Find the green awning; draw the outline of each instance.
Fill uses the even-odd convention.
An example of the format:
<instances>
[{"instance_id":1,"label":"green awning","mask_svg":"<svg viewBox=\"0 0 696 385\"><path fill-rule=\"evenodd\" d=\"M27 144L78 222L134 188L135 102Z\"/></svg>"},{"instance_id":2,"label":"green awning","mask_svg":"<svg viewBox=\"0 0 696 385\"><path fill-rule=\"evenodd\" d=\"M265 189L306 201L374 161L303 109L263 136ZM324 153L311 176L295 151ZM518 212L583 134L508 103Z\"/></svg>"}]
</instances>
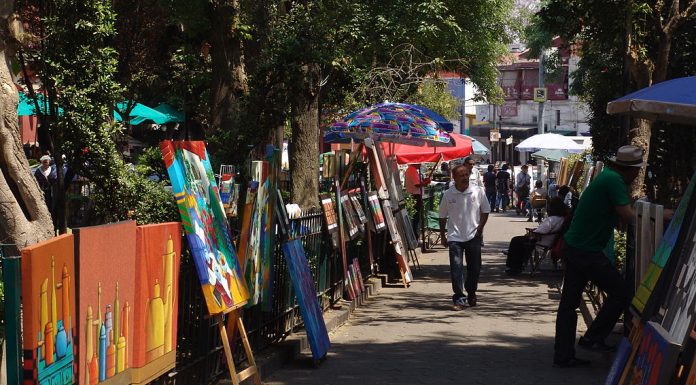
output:
<instances>
[{"instance_id":1,"label":"green awning","mask_svg":"<svg viewBox=\"0 0 696 385\"><path fill-rule=\"evenodd\" d=\"M565 150L550 150L542 150L532 153L530 157L540 158L550 162L560 162L561 158L567 157L569 156L569 152Z\"/></svg>"},{"instance_id":2,"label":"green awning","mask_svg":"<svg viewBox=\"0 0 696 385\"><path fill-rule=\"evenodd\" d=\"M170 105L165 103L161 103L153 109L168 116L171 122L185 122L185 117L184 113L180 112Z\"/></svg>"},{"instance_id":3,"label":"green awning","mask_svg":"<svg viewBox=\"0 0 696 385\"><path fill-rule=\"evenodd\" d=\"M136 125L149 120L157 124L163 124L172 121L170 117L154 109L139 103L135 103L135 105L130 112L129 116L131 125ZM124 101L116 104L118 111L125 111L127 108L129 101ZM123 118L115 109L114 114L114 120L122 122Z\"/></svg>"}]
</instances>

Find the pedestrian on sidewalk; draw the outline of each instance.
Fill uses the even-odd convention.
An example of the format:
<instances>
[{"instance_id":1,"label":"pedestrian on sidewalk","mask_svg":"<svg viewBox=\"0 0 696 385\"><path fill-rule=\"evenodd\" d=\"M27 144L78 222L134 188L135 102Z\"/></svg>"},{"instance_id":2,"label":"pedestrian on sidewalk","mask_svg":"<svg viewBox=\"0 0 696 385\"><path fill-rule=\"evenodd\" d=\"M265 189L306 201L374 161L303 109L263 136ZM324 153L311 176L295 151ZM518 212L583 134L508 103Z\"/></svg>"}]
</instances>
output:
<instances>
[{"instance_id":1,"label":"pedestrian on sidewalk","mask_svg":"<svg viewBox=\"0 0 696 385\"><path fill-rule=\"evenodd\" d=\"M515 206L517 214L525 215L526 204L529 197L531 185L531 178L528 172L528 165L521 165L521 171L516 175L515 182L515 193L517 197L517 201Z\"/></svg>"},{"instance_id":2,"label":"pedestrian on sidewalk","mask_svg":"<svg viewBox=\"0 0 696 385\"><path fill-rule=\"evenodd\" d=\"M509 168L507 164L503 164L502 168L503 169L496 174L496 185L497 195L496 202L494 208L497 213L500 208L504 213L509 206L510 200L510 182L511 178L507 168Z\"/></svg>"},{"instance_id":3,"label":"pedestrian on sidewalk","mask_svg":"<svg viewBox=\"0 0 696 385\"><path fill-rule=\"evenodd\" d=\"M485 190L485 193L492 211L497 211L493 209L495 209L496 197L496 174L494 171L494 165L488 165L487 171L483 176L483 182Z\"/></svg>"},{"instance_id":4,"label":"pedestrian on sidewalk","mask_svg":"<svg viewBox=\"0 0 696 385\"><path fill-rule=\"evenodd\" d=\"M430 178L423 178L420 168L421 164L409 164L405 172L404 182L406 191L415 199L415 212L413 218L411 218L412 224L412 228L415 234L419 234L421 226L421 217L423 214L423 201L422 197L423 193L423 188L430 184Z\"/></svg>"},{"instance_id":5,"label":"pedestrian on sidewalk","mask_svg":"<svg viewBox=\"0 0 696 385\"><path fill-rule=\"evenodd\" d=\"M556 320L556 328L553 367L589 366L590 361L575 357L575 342L577 322L576 310L580 304L583 291L589 280L607 294L604 304L585 334L578 342L578 347L608 351L614 348L605 344L605 339L611 332L620 315L628 303L628 294L625 281L614 265L602 252L613 235L613 231L619 219L625 223L629 223L634 220L634 214L627 188L646 164L643 160L643 150L637 146L627 145L619 148L615 156L611 158L609 164L592 182L584 191L575 211L571 224L564 237L565 245L563 252L565 267L564 282Z\"/></svg>"},{"instance_id":6,"label":"pedestrian on sidewalk","mask_svg":"<svg viewBox=\"0 0 696 385\"><path fill-rule=\"evenodd\" d=\"M477 306L476 292L481 268L481 247L483 230L488 218L491 209L483 189L470 183L470 169L464 165L459 165L451 169L455 184L444 192L440 202L439 217L442 245L449 248L450 270L453 293L453 310L462 310L466 305ZM466 260L466 274L464 273L463 256ZM463 294L466 289L467 295Z\"/></svg>"}]
</instances>

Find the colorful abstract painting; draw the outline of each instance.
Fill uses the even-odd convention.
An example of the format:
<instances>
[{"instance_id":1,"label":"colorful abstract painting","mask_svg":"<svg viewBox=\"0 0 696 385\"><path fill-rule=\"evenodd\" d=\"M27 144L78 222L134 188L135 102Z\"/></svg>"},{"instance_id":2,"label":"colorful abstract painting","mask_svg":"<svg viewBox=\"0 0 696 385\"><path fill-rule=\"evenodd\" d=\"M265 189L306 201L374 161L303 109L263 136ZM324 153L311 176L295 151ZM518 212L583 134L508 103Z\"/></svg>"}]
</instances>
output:
<instances>
[{"instance_id":1,"label":"colorful abstract painting","mask_svg":"<svg viewBox=\"0 0 696 385\"><path fill-rule=\"evenodd\" d=\"M296 239L283 243L282 248L284 257L288 267L288 270L304 322L312 354L314 360L320 360L325 356L330 347L330 343L328 334L324 320L322 310L319 303L315 286L303 246L299 239Z\"/></svg>"},{"instance_id":2,"label":"colorful abstract painting","mask_svg":"<svg viewBox=\"0 0 696 385\"><path fill-rule=\"evenodd\" d=\"M360 201L361 195L359 190L349 191L349 196L351 201L353 205L353 209L357 215L360 224L365 224L368 220L364 210Z\"/></svg>"},{"instance_id":3,"label":"colorful abstract painting","mask_svg":"<svg viewBox=\"0 0 696 385\"><path fill-rule=\"evenodd\" d=\"M604 385L618 385L621 375L631 353L631 347L630 343L626 337L623 337L619 345L613 362L606 379Z\"/></svg>"},{"instance_id":4,"label":"colorful abstract painting","mask_svg":"<svg viewBox=\"0 0 696 385\"><path fill-rule=\"evenodd\" d=\"M77 334L77 321L76 312L74 240L72 235L63 235L25 248L21 251L23 325L24 384L48 384L67 385L75 383L76 377L74 372L77 350L75 345Z\"/></svg>"},{"instance_id":5,"label":"colorful abstract painting","mask_svg":"<svg viewBox=\"0 0 696 385\"><path fill-rule=\"evenodd\" d=\"M132 367L134 325L133 321L136 253L136 221L125 221L111 224L74 229L75 241L77 279L79 362L78 379L80 384L93 384L97 383L118 384L130 381L130 373L128 369Z\"/></svg>"},{"instance_id":6,"label":"colorful abstract painting","mask_svg":"<svg viewBox=\"0 0 696 385\"><path fill-rule=\"evenodd\" d=\"M386 227L386 223L384 217L377 192L370 192L368 195L369 209L371 214L372 224L376 233L378 233L383 231Z\"/></svg>"},{"instance_id":7,"label":"colorful abstract painting","mask_svg":"<svg viewBox=\"0 0 696 385\"><path fill-rule=\"evenodd\" d=\"M327 227L327 230L332 233L338 231L338 222L334 203L330 194L320 194L320 198L322 206L322 209Z\"/></svg>"},{"instance_id":8,"label":"colorful abstract painting","mask_svg":"<svg viewBox=\"0 0 696 385\"><path fill-rule=\"evenodd\" d=\"M667 332L657 323L651 321L646 324L634 358L630 365L625 368L624 372L626 376L626 380L623 384L640 385L667 385L669 382L676 368L677 358L680 349L680 345L673 341Z\"/></svg>"},{"instance_id":9,"label":"colorful abstract painting","mask_svg":"<svg viewBox=\"0 0 696 385\"><path fill-rule=\"evenodd\" d=\"M640 285L637 287L635 295L632 301L632 305L639 313L643 313L646 305L658 281L660 275L668 260L672 254L682 229L682 225L685 221L688 207L693 197L696 180L696 173L692 177L688 186L682 197L670 223L649 265Z\"/></svg>"},{"instance_id":10,"label":"colorful abstract painting","mask_svg":"<svg viewBox=\"0 0 696 385\"><path fill-rule=\"evenodd\" d=\"M136 232L136 261L133 321L133 337L132 383L137 384L147 383L174 367L176 362L176 349L180 259L181 255L181 242L182 230L179 222L138 226Z\"/></svg>"},{"instance_id":11,"label":"colorful abstract painting","mask_svg":"<svg viewBox=\"0 0 696 385\"><path fill-rule=\"evenodd\" d=\"M220 199L211 166L209 156L202 141L163 141L160 146L182 220L182 224L189 244L208 309L210 314L216 314L238 308L248 303L249 296L230 236L230 232Z\"/></svg>"}]
</instances>

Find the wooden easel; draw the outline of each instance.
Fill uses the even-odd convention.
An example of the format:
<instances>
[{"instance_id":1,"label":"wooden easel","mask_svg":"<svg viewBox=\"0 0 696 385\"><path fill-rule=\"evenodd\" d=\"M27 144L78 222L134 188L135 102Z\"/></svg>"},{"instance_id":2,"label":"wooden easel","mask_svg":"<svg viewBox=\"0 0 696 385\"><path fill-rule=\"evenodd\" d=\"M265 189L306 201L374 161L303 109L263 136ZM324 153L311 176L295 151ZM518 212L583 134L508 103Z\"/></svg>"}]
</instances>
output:
<instances>
[{"instance_id":1,"label":"wooden easel","mask_svg":"<svg viewBox=\"0 0 696 385\"><path fill-rule=\"evenodd\" d=\"M224 313L221 313L216 316L226 358L231 380L234 385L238 385L247 379L253 376L255 385L261 385L260 373L254 359L253 353L248 339L246 331L241 318L241 309L237 308L229 311L229 325L236 325L245 350L249 366L241 371L237 373L234 361L226 327L224 321Z\"/></svg>"}]
</instances>

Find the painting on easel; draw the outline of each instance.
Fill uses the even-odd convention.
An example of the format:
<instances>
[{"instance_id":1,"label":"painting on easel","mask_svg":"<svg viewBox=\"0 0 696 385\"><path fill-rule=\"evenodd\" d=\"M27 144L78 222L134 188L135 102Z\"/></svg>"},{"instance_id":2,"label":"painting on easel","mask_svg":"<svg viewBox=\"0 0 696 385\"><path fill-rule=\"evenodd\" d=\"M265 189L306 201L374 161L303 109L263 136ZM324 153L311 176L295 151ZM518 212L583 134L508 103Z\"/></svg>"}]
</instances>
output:
<instances>
[{"instance_id":1,"label":"painting on easel","mask_svg":"<svg viewBox=\"0 0 696 385\"><path fill-rule=\"evenodd\" d=\"M172 189L176 199L185 232L208 309L210 314L219 314L245 305L249 299L249 294L244 281L235 250L230 237L230 231L222 206L212 170L209 157L203 141L163 141L160 145L163 157L172 185Z\"/></svg>"},{"instance_id":2,"label":"painting on easel","mask_svg":"<svg viewBox=\"0 0 696 385\"><path fill-rule=\"evenodd\" d=\"M21 252L23 323L24 384L71 384L75 382L74 364L76 350L74 346L77 335L77 322L76 313L74 240L72 235L67 234L24 248Z\"/></svg>"}]
</instances>

